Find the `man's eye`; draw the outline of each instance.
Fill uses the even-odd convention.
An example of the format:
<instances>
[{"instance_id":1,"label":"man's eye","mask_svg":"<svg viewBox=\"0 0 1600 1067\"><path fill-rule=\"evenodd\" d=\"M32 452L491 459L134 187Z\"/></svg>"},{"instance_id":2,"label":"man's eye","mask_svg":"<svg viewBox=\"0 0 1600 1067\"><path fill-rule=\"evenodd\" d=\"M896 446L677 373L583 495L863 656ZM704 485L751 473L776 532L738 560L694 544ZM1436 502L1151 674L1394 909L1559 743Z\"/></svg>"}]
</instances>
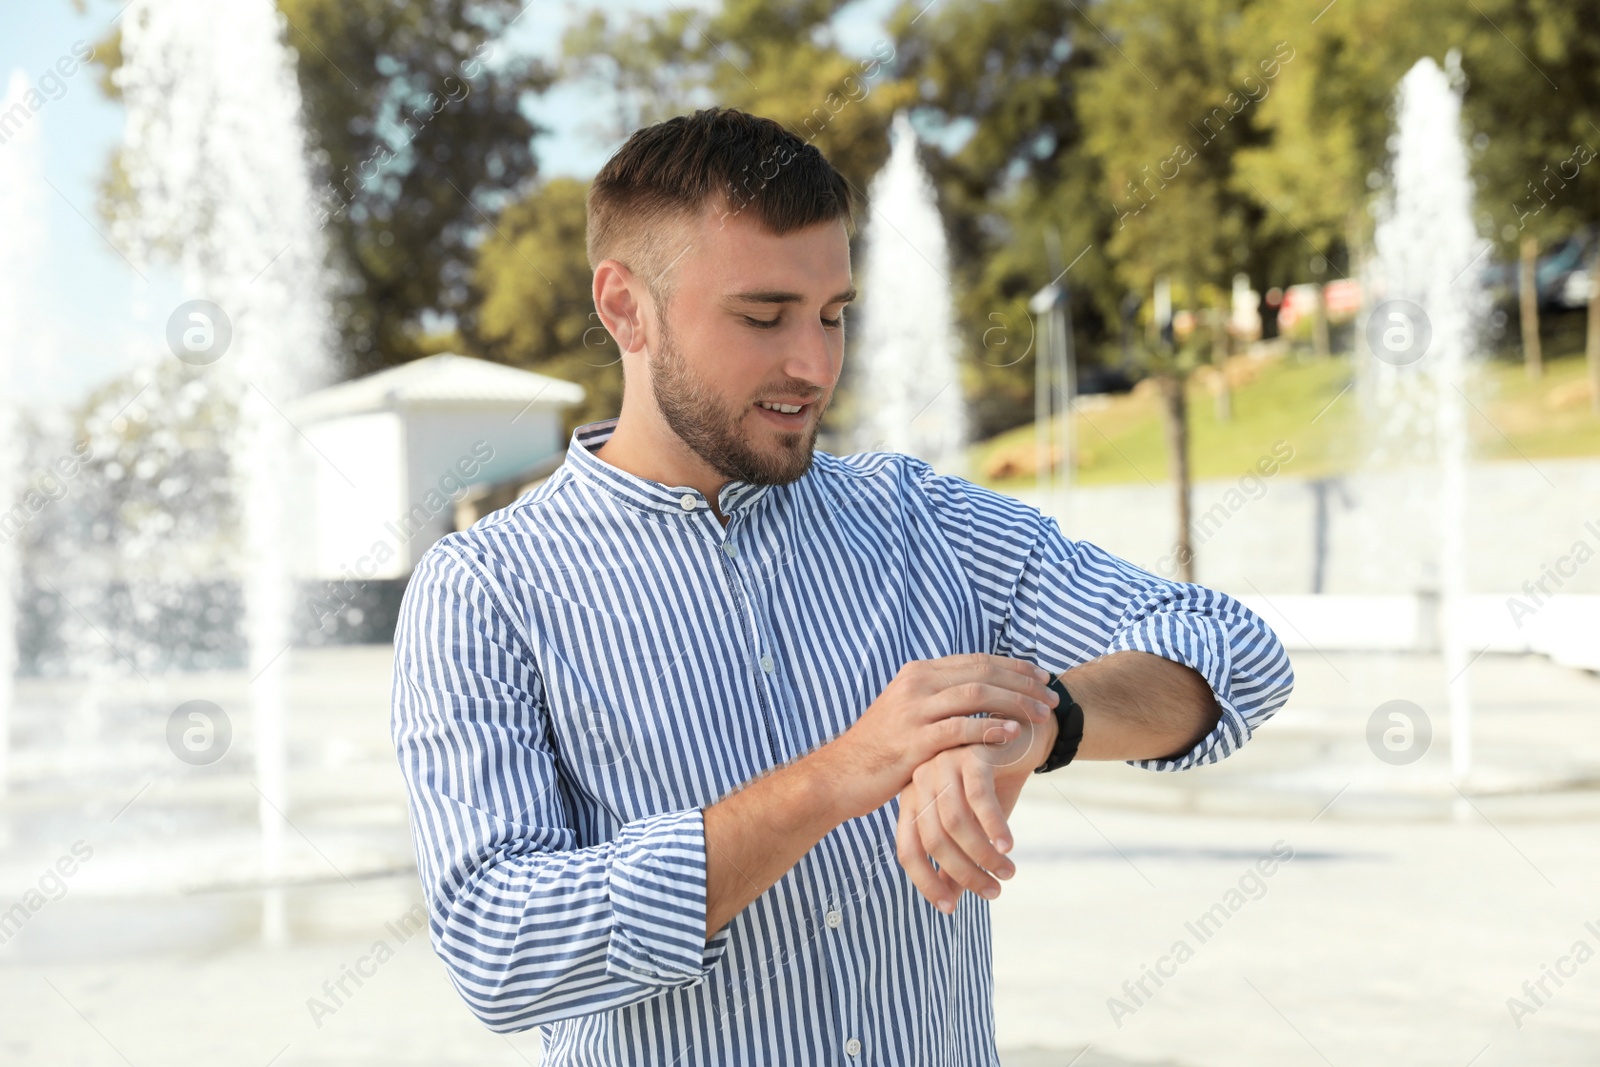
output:
<instances>
[{"instance_id":1,"label":"man's eye","mask_svg":"<svg viewBox=\"0 0 1600 1067\"><path fill-rule=\"evenodd\" d=\"M747 316L743 316L746 323L758 329L770 329L776 327L780 321L779 319L769 320L762 320Z\"/></svg>"},{"instance_id":2,"label":"man's eye","mask_svg":"<svg viewBox=\"0 0 1600 1067\"><path fill-rule=\"evenodd\" d=\"M835 329L842 327L843 323L842 313L838 318L832 319L823 318L821 321L825 327Z\"/></svg>"}]
</instances>

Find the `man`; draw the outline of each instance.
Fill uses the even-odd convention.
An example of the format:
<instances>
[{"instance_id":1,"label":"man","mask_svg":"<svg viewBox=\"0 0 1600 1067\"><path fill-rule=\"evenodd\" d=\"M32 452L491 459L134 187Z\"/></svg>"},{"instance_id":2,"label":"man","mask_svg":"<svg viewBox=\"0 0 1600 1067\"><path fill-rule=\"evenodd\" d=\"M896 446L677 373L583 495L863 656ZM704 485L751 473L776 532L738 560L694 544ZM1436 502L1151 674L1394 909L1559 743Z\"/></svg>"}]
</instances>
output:
<instances>
[{"instance_id":1,"label":"man","mask_svg":"<svg viewBox=\"0 0 1600 1067\"><path fill-rule=\"evenodd\" d=\"M1226 594L1160 579L1060 530L1036 510L902 455L814 453L815 434L842 372L844 307L850 302L851 189L816 150L769 120L713 108L637 131L600 172L589 195L588 244L596 309L623 353L625 392L620 417L578 427L563 464L542 486L426 553L407 591L396 640L393 735L407 785L433 943L467 1005L493 1031L542 1027L548 1064L995 1064L988 902L1013 872L1006 821L1024 781L1082 730L1076 756L1173 771L1227 756L1288 697L1294 677L1281 645L1262 621ZM1044 683L1060 671L1080 716Z\"/></svg>"}]
</instances>

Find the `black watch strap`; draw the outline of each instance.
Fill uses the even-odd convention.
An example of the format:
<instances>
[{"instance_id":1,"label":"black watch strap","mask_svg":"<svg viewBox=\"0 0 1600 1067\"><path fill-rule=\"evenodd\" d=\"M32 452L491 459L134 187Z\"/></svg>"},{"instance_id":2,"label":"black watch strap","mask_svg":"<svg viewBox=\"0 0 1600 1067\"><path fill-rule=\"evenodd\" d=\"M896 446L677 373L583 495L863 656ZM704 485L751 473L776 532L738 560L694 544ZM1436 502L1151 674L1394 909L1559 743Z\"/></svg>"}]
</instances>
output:
<instances>
[{"instance_id":1,"label":"black watch strap","mask_svg":"<svg viewBox=\"0 0 1600 1067\"><path fill-rule=\"evenodd\" d=\"M1084 722L1082 709L1070 695L1058 676L1053 676L1047 686L1058 694L1059 702L1053 710L1057 721L1058 729L1052 750L1044 762L1035 769L1033 773L1045 773L1069 764L1074 758L1081 742Z\"/></svg>"}]
</instances>

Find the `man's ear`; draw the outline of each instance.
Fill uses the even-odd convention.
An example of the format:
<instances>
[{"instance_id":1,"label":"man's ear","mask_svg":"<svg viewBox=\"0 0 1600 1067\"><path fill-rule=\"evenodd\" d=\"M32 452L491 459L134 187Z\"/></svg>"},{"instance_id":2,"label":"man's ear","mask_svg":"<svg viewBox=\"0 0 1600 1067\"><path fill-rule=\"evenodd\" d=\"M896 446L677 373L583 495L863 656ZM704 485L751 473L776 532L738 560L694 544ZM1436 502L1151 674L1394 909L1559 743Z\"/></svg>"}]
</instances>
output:
<instances>
[{"instance_id":1,"label":"man's ear","mask_svg":"<svg viewBox=\"0 0 1600 1067\"><path fill-rule=\"evenodd\" d=\"M615 259L606 259L596 266L592 286L594 304L602 322L624 355L645 348L644 307L635 294L643 287L626 265Z\"/></svg>"}]
</instances>

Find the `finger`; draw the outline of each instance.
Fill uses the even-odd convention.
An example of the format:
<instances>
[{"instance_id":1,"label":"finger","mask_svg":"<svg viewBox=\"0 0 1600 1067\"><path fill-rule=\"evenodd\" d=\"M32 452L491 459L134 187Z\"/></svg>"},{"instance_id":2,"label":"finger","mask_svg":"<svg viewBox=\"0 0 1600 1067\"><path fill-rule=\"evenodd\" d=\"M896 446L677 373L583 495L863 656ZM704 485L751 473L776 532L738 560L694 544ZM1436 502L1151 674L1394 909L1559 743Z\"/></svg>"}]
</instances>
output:
<instances>
[{"instance_id":1,"label":"finger","mask_svg":"<svg viewBox=\"0 0 1600 1067\"><path fill-rule=\"evenodd\" d=\"M907 748L915 755L915 763L919 766L946 750L971 745L1000 748L1020 737L1021 725L1011 720L983 717L958 716L940 720L917 732L914 743Z\"/></svg>"},{"instance_id":2,"label":"finger","mask_svg":"<svg viewBox=\"0 0 1600 1067\"><path fill-rule=\"evenodd\" d=\"M1004 839L1009 844L1006 822L995 792L991 774L981 767L969 767L963 776L961 788L941 793L937 804L944 830L968 858L999 878L1008 879L1015 873L1014 866L997 843Z\"/></svg>"},{"instance_id":3,"label":"finger","mask_svg":"<svg viewBox=\"0 0 1600 1067\"><path fill-rule=\"evenodd\" d=\"M915 824L916 816L931 810L931 805L920 802L922 797L936 797L941 786L937 785L941 762L937 758L918 769L917 776L920 783L917 787L919 798L919 806L912 808L897 828L906 830L910 835L918 858L928 864L928 869L933 871L934 877L943 890L942 897L948 901L951 913L959 904L959 899L965 890L948 874L934 866L923 848ZM947 775L947 785L951 777ZM941 906L935 901L935 907Z\"/></svg>"},{"instance_id":4,"label":"finger","mask_svg":"<svg viewBox=\"0 0 1600 1067\"><path fill-rule=\"evenodd\" d=\"M922 662L934 672L934 679L939 689L948 689L972 683L980 683L1016 690L1051 707L1060 699L1047 685L1052 676L1050 672L1024 660L1001 656L974 653L946 657Z\"/></svg>"},{"instance_id":5,"label":"finger","mask_svg":"<svg viewBox=\"0 0 1600 1067\"><path fill-rule=\"evenodd\" d=\"M980 867L957 846L945 830L939 805L948 790L936 798L934 807L916 820L916 826L924 849L938 864L941 872L963 888L971 890L987 899L992 899L999 894L999 883Z\"/></svg>"},{"instance_id":6,"label":"finger","mask_svg":"<svg viewBox=\"0 0 1600 1067\"><path fill-rule=\"evenodd\" d=\"M1008 688L1014 688L1030 696L1048 703L1054 694L1047 686L1053 676L1050 672L1027 661L996 656L986 656L972 668L970 679Z\"/></svg>"},{"instance_id":7,"label":"finger","mask_svg":"<svg viewBox=\"0 0 1600 1067\"><path fill-rule=\"evenodd\" d=\"M949 797L962 797L961 773L945 773L937 791L929 789L931 778L922 782L922 792L929 800L916 815L914 822L923 849L938 863L941 876L950 884L979 893L989 899L998 894L998 884L953 841L946 823Z\"/></svg>"},{"instance_id":8,"label":"finger","mask_svg":"<svg viewBox=\"0 0 1600 1067\"><path fill-rule=\"evenodd\" d=\"M935 867L935 873L945 893L949 899L958 903L961 895L965 890L948 875Z\"/></svg>"},{"instance_id":9,"label":"finger","mask_svg":"<svg viewBox=\"0 0 1600 1067\"><path fill-rule=\"evenodd\" d=\"M939 658L930 662L937 664L948 664L955 672L962 673L973 671L982 671L995 668L1020 674L1043 681L1048 681L1049 675L1046 670L1027 660L1003 655L983 653L962 653Z\"/></svg>"},{"instance_id":10,"label":"finger","mask_svg":"<svg viewBox=\"0 0 1600 1067\"><path fill-rule=\"evenodd\" d=\"M917 789L909 788L901 794L901 807L896 829L897 857L918 892L934 906L947 914L954 911L960 890L936 871L916 831L915 822L922 803Z\"/></svg>"},{"instance_id":11,"label":"finger","mask_svg":"<svg viewBox=\"0 0 1600 1067\"><path fill-rule=\"evenodd\" d=\"M1059 695L1049 687L1048 682L1052 676L1047 672L1019 672L996 670L990 678L988 682L1002 688L1011 688L1030 701L1044 705L1044 710L1039 717L1040 721L1049 718L1060 699Z\"/></svg>"},{"instance_id":12,"label":"finger","mask_svg":"<svg viewBox=\"0 0 1600 1067\"><path fill-rule=\"evenodd\" d=\"M962 788L948 790L939 795L936 805L942 827L946 835L966 859L989 874L1009 878L1014 872L1014 867L994 845L985 827L976 815L970 796L974 793L992 792L992 786L985 786L981 772L973 769L965 776Z\"/></svg>"},{"instance_id":13,"label":"finger","mask_svg":"<svg viewBox=\"0 0 1600 1067\"><path fill-rule=\"evenodd\" d=\"M1030 695L1026 688L1031 684L1024 680L1018 685L997 685L987 681L973 681L946 688L922 702L922 711L932 720L950 715L983 712L1043 724L1053 715L1051 706L1041 685L1037 694Z\"/></svg>"},{"instance_id":14,"label":"finger","mask_svg":"<svg viewBox=\"0 0 1600 1067\"><path fill-rule=\"evenodd\" d=\"M1037 765L1043 758L1042 743L1044 739L1042 733L1048 725L1030 722L1019 722L1019 732L1003 744L986 744L974 747L970 752L995 771L1014 768L1028 761L1030 767Z\"/></svg>"}]
</instances>

